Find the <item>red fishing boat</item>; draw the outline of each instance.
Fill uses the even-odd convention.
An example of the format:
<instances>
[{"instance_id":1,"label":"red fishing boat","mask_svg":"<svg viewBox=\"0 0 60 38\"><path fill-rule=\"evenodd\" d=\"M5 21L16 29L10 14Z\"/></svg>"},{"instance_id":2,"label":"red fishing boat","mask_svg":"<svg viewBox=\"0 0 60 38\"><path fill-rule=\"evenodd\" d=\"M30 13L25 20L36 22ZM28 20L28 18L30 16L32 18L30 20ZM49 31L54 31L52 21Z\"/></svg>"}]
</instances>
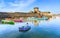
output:
<instances>
[{"instance_id":1,"label":"red fishing boat","mask_svg":"<svg viewBox=\"0 0 60 38\"><path fill-rule=\"evenodd\" d=\"M23 18L19 18L21 19L14 19L14 22L23 22Z\"/></svg>"},{"instance_id":2,"label":"red fishing boat","mask_svg":"<svg viewBox=\"0 0 60 38\"><path fill-rule=\"evenodd\" d=\"M23 22L23 20L19 20L21 19L17 20L14 20L14 22Z\"/></svg>"}]
</instances>

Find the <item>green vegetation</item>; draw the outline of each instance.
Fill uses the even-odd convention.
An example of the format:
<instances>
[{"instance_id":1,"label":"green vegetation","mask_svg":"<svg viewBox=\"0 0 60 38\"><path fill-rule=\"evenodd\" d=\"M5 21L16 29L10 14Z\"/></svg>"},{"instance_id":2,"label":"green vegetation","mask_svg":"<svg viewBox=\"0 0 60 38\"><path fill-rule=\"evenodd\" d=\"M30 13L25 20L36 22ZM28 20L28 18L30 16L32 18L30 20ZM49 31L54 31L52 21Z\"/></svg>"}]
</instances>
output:
<instances>
[{"instance_id":1,"label":"green vegetation","mask_svg":"<svg viewBox=\"0 0 60 38\"><path fill-rule=\"evenodd\" d=\"M49 11L48 13L50 13Z\"/></svg>"}]
</instances>

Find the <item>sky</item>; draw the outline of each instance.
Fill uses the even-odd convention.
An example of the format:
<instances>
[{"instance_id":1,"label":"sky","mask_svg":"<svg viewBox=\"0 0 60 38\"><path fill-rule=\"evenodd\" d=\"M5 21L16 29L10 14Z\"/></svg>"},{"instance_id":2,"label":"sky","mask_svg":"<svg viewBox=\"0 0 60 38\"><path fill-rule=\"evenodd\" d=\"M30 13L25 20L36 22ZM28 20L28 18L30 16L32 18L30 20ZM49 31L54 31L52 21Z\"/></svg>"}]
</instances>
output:
<instances>
[{"instance_id":1,"label":"sky","mask_svg":"<svg viewBox=\"0 0 60 38\"><path fill-rule=\"evenodd\" d=\"M41 12L48 12L60 14L60 0L0 0L0 12L26 12L33 11L34 6L35 7L38 7Z\"/></svg>"}]
</instances>

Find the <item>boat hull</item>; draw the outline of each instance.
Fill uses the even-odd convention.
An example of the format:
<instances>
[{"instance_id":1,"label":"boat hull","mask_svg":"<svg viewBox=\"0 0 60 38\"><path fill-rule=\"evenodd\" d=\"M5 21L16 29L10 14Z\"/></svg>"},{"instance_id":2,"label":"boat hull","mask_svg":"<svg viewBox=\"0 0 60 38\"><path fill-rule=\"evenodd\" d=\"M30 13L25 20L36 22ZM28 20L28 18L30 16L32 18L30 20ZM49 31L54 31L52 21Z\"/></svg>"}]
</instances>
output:
<instances>
[{"instance_id":1,"label":"boat hull","mask_svg":"<svg viewBox=\"0 0 60 38\"><path fill-rule=\"evenodd\" d=\"M2 24L16 24L12 21L7 21L3 20L5 21L1 21Z\"/></svg>"},{"instance_id":2,"label":"boat hull","mask_svg":"<svg viewBox=\"0 0 60 38\"><path fill-rule=\"evenodd\" d=\"M14 22L24 22L21 20L14 20Z\"/></svg>"},{"instance_id":3,"label":"boat hull","mask_svg":"<svg viewBox=\"0 0 60 38\"><path fill-rule=\"evenodd\" d=\"M25 27L19 27L19 32L26 32L30 30L32 28L29 26Z\"/></svg>"}]
</instances>

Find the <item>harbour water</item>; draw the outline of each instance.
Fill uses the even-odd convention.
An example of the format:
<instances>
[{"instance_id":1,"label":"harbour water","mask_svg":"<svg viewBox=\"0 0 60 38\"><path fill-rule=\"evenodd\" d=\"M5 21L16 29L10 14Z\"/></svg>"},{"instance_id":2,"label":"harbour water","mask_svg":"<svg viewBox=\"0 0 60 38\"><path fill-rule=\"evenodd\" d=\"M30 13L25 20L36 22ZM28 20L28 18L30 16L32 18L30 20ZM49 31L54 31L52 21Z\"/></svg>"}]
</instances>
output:
<instances>
[{"instance_id":1,"label":"harbour water","mask_svg":"<svg viewBox=\"0 0 60 38\"><path fill-rule=\"evenodd\" d=\"M36 27L32 22L29 22L29 26L31 26L31 29L29 31L25 32L19 32L19 29L18 28L22 26L26 25L26 22L22 23L15 23L15 25L4 24L0 24L0 38L60 38L60 18L58 17L59 18L48 20L50 21L44 21L40 22Z\"/></svg>"}]
</instances>

